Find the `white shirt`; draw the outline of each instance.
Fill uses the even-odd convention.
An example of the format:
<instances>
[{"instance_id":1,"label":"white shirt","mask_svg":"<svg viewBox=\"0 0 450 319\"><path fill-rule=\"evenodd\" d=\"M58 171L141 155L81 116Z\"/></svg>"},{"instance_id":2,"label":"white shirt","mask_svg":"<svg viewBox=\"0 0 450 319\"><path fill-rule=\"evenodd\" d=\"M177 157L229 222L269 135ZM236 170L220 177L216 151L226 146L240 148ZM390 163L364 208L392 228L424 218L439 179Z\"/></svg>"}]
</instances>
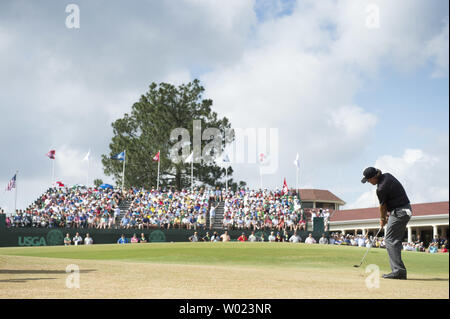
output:
<instances>
[{"instance_id":1,"label":"white shirt","mask_svg":"<svg viewBox=\"0 0 450 319\"><path fill-rule=\"evenodd\" d=\"M80 236L77 237L76 235L74 238L73 236L73 241L75 245L78 245L78 243L83 241L82 237Z\"/></svg>"},{"instance_id":2,"label":"white shirt","mask_svg":"<svg viewBox=\"0 0 450 319\"><path fill-rule=\"evenodd\" d=\"M252 235L249 236L248 240L251 242L256 242L257 240L256 236L252 234Z\"/></svg>"},{"instance_id":3,"label":"white shirt","mask_svg":"<svg viewBox=\"0 0 450 319\"><path fill-rule=\"evenodd\" d=\"M360 247L364 247L365 243L365 239L363 238L358 238L358 246Z\"/></svg>"},{"instance_id":4,"label":"white shirt","mask_svg":"<svg viewBox=\"0 0 450 319\"><path fill-rule=\"evenodd\" d=\"M84 240L84 244L87 245L93 244L93 240L92 237L86 237Z\"/></svg>"},{"instance_id":5,"label":"white shirt","mask_svg":"<svg viewBox=\"0 0 450 319\"><path fill-rule=\"evenodd\" d=\"M308 237L305 241L306 244L312 244L316 243L316 240L312 237Z\"/></svg>"},{"instance_id":6,"label":"white shirt","mask_svg":"<svg viewBox=\"0 0 450 319\"><path fill-rule=\"evenodd\" d=\"M298 235L292 235L289 240L290 242L295 243L299 243L300 241L300 239Z\"/></svg>"},{"instance_id":7,"label":"white shirt","mask_svg":"<svg viewBox=\"0 0 450 319\"><path fill-rule=\"evenodd\" d=\"M268 238L269 242L275 242L275 238L276 239L274 235L270 235Z\"/></svg>"}]
</instances>

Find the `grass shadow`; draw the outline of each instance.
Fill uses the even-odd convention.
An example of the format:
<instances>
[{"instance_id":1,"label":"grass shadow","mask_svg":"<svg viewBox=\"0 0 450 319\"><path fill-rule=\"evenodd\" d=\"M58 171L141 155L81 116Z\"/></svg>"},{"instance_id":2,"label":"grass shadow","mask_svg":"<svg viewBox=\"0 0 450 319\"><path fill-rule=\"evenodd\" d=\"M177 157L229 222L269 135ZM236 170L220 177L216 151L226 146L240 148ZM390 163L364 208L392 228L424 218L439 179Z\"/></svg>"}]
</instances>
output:
<instances>
[{"instance_id":1,"label":"grass shadow","mask_svg":"<svg viewBox=\"0 0 450 319\"><path fill-rule=\"evenodd\" d=\"M450 278L407 278L407 281L447 281L448 283L449 279Z\"/></svg>"},{"instance_id":2,"label":"grass shadow","mask_svg":"<svg viewBox=\"0 0 450 319\"><path fill-rule=\"evenodd\" d=\"M64 270L27 270L7 269L0 269L0 274L65 274L69 273ZM78 272L82 273L86 273L98 271L95 269L85 269Z\"/></svg>"},{"instance_id":3,"label":"grass shadow","mask_svg":"<svg viewBox=\"0 0 450 319\"><path fill-rule=\"evenodd\" d=\"M58 278L17 278L15 279L10 279L0 280L1 283L25 283L29 281L46 280L54 280Z\"/></svg>"}]
</instances>

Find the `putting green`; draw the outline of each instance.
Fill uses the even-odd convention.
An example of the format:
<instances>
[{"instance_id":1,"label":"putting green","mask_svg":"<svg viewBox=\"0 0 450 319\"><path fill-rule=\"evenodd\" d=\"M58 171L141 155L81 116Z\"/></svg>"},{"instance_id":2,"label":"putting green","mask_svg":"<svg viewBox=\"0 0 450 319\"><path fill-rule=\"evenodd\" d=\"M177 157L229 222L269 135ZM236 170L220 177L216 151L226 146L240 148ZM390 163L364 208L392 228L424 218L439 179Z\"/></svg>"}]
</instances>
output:
<instances>
[{"instance_id":1,"label":"putting green","mask_svg":"<svg viewBox=\"0 0 450 319\"><path fill-rule=\"evenodd\" d=\"M368 289L366 282L371 273L365 273L369 264L380 270L379 275L390 271L386 250L372 248L360 269L352 267L361 261L366 249L355 247L282 243L234 243L164 243L79 246L0 248L0 287L8 290L1 289L0 297L9 297L20 286L20 282L9 282L8 277L20 281L27 273L32 274L40 269L44 275L42 280L28 281L28 286L47 291L49 295L33 294L33 289L23 292L24 298L51 297L74 298L79 293L85 297L100 298L109 296L113 298L118 292L129 291L132 298L185 298L187 291L192 292L192 287L203 286L204 290L196 293L194 298L400 298L448 298L449 259L448 254L432 254L416 252L403 252L402 256L408 271L408 281L401 281L380 279L379 289ZM55 290L44 285L47 277L61 280L68 276L65 270L70 263L80 267L85 286L94 287L88 291L78 290L77 294L69 293L64 285ZM264 290L270 287L278 293L268 295ZM142 295L133 293L133 288L147 293ZM247 293L237 292L243 284L246 288ZM100 294L101 287L114 286ZM223 290L213 289L221 282ZM400 291L396 290L399 284L405 288ZM111 282L107 277L116 278ZM145 277L145 286L141 283ZM131 274L127 269L134 269Z\"/></svg>"}]
</instances>

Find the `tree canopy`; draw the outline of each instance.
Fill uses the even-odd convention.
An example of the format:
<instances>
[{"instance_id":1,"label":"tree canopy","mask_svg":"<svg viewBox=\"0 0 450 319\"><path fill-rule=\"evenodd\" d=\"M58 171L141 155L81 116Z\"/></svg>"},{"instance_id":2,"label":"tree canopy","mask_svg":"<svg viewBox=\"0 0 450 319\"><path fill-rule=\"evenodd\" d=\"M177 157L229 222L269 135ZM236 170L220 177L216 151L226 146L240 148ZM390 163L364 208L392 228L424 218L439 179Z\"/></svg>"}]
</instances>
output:
<instances>
[{"instance_id":1,"label":"tree canopy","mask_svg":"<svg viewBox=\"0 0 450 319\"><path fill-rule=\"evenodd\" d=\"M112 123L113 135L110 145L110 155L101 155L105 174L114 177L116 183L120 184L122 180L122 170L123 162L110 158L125 150L126 154L125 187L143 187L149 189L156 186L158 167L158 163L152 159L160 151L160 187L172 187L179 189L191 187L191 165L182 161L174 161L173 155L174 145L183 140L182 135L173 140L173 131L180 128L190 133L187 143L191 153L194 145L194 120L201 124L202 131L207 128L218 129L223 135L220 152L230 140L225 138L225 132L231 129L231 124L226 117L220 118L211 108L213 101L209 99L201 99L204 88L200 85L200 81L196 79L186 84L182 84L177 87L169 83L151 84L147 93L141 96L138 102L134 103L130 112ZM225 176L225 169L213 162L208 163L202 162L193 164L194 180L196 185L224 187L225 182L220 180ZM228 185L234 189L239 185L232 180L233 169L228 167ZM201 150L211 141L201 139ZM178 150L177 155L182 156L182 150ZM239 182L241 186L246 184L243 182Z\"/></svg>"}]
</instances>

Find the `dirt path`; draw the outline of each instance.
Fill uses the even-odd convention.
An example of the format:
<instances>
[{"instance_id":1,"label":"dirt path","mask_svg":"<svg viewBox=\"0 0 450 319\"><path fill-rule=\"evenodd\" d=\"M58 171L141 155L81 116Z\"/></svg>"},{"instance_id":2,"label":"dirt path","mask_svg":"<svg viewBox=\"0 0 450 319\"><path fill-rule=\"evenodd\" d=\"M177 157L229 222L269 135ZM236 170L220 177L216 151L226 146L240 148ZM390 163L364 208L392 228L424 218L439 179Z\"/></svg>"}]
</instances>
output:
<instances>
[{"instance_id":1,"label":"dirt path","mask_svg":"<svg viewBox=\"0 0 450 319\"><path fill-rule=\"evenodd\" d=\"M225 266L221 267L208 266L162 264L110 261L94 261L11 256L0 256L0 298L160 298L164 299L177 298L203 298L207 299L224 298L249 298L253 299L264 298L272 299L343 298L449 298L449 277L442 278L412 276L408 281L379 280L379 288L368 289L366 285L367 274L362 269L350 268L346 270L305 269L298 270L281 268L275 269ZM67 288L66 283L77 285L76 277L66 272L66 266L75 264L79 269L79 288Z\"/></svg>"}]
</instances>

